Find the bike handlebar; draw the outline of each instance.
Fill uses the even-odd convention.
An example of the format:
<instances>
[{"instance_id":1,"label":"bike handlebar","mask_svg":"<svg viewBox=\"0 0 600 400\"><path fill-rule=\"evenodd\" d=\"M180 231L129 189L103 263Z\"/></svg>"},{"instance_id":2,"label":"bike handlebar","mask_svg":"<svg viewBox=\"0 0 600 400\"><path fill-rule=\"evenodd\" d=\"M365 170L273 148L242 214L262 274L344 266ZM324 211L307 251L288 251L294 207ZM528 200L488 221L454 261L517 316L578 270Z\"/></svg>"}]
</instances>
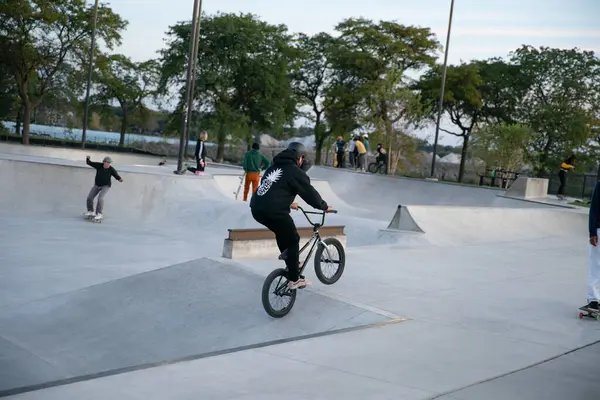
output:
<instances>
[{"instance_id":1,"label":"bike handlebar","mask_svg":"<svg viewBox=\"0 0 600 400\"><path fill-rule=\"evenodd\" d=\"M330 210L328 211L324 210L319 212L311 211L305 211L300 205L296 208L301 211L312 226L313 226L317 225L311 221L308 215L309 214L321 215L322 216L322 220L321 221L320 226L323 226L325 218L325 215L329 213L338 213L338 211L336 210Z\"/></svg>"}]
</instances>

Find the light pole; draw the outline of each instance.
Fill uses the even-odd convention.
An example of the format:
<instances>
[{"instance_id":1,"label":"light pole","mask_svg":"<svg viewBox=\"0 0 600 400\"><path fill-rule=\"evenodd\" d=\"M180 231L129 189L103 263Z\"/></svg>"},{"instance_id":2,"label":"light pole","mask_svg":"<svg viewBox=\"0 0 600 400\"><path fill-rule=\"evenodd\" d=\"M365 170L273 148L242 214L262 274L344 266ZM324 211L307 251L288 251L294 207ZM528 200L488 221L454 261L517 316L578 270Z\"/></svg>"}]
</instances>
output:
<instances>
[{"instance_id":1,"label":"light pole","mask_svg":"<svg viewBox=\"0 0 600 400\"><path fill-rule=\"evenodd\" d=\"M195 73L195 69L197 54L197 47L196 38L199 34L200 16L201 0L194 0L192 20L190 36L190 42L186 81L185 108L181 118L180 139L178 159L177 169L175 173L180 174L182 173L185 145L187 138L187 130L189 126L189 121L191 114L191 107L193 100L193 83L192 81Z\"/></svg>"},{"instance_id":2,"label":"light pole","mask_svg":"<svg viewBox=\"0 0 600 400\"><path fill-rule=\"evenodd\" d=\"M434 144L432 161L431 170L431 177L434 177L436 159L437 151L437 147L439 136L440 122L442 113L442 109L444 97L446 75L447 71L447 62L449 50L449 46L451 31L454 4L454 0L451 0L451 4L449 18L448 28L446 40L445 52L442 78L440 94L437 117Z\"/></svg>"},{"instance_id":3,"label":"light pole","mask_svg":"<svg viewBox=\"0 0 600 400\"><path fill-rule=\"evenodd\" d=\"M89 99L92 76L93 68L93 61L95 45L95 40L96 30L98 11L99 0L95 0L95 4L93 24L92 30L90 51L89 58L88 73L85 102L83 122L82 131L82 149L85 148L87 125L89 109Z\"/></svg>"},{"instance_id":4,"label":"light pole","mask_svg":"<svg viewBox=\"0 0 600 400\"><path fill-rule=\"evenodd\" d=\"M192 77L191 84L189 106L188 104L187 115L186 138L184 150L184 154L186 154L188 149L190 130L193 108L194 96L197 71L197 63L199 48L200 30L201 24L202 4L202 0L199 0L198 13L198 20L196 26L195 32L193 32L194 39L193 48L193 54Z\"/></svg>"}]
</instances>

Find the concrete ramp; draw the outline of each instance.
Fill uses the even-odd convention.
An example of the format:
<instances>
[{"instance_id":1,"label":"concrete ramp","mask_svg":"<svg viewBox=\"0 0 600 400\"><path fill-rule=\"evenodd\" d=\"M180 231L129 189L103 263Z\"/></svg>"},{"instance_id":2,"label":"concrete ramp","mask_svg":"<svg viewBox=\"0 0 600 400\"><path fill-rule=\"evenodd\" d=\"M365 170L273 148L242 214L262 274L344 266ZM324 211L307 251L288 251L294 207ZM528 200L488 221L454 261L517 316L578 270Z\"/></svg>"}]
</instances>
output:
<instances>
[{"instance_id":1,"label":"concrete ramp","mask_svg":"<svg viewBox=\"0 0 600 400\"><path fill-rule=\"evenodd\" d=\"M479 207L436 206L398 206L396 213L388 226L388 230L396 230L400 232L419 232L424 233L431 243L444 244L470 244L488 242L504 242L535 239L546 237L567 236L579 235L587 229L587 215L583 213L544 209L522 209Z\"/></svg>"},{"instance_id":2,"label":"concrete ramp","mask_svg":"<svg viewBox=\"0 0 600 400\"><path fill-rule=\"evenodd\" d=\"M242 186L239 192L238 201L242 201L243 197L243 181L240 180L243 179L243 171L241 171L239 175L213 175L216 186L221 194L228 199L235 200L235 194L241 182Z\"/></svg>"},{"instance_id":3,"label":"concrete ramp","mask_svg":"<svg viewBox=\"0 0 600 400\"><path fill-rule=\"evenodd\" d=\"M386 176L367 173L356 173L349 170L315 166L309 172L310 178L327 181L334 192L351 206L369 210L376 214L383 209L394 210L398 204L409 205L434 205L453 206L519 208L550 208L556 205L539 202L532 202L514 198L501 197L506 192L502 189L420 179Z\"/></svg>"},{"instance_id":4,"label":"concrete ramp","mask_svg":"<svg viewBox=\"0 0 600 400\"><path fill-rule=\"evenodd\" d=\"M0 195L0 206L4 212L27 213L78 217L85 211L87 195L94 182L95 170L88 166L63 165L51 163L0 159L0 181L4 182ZM210 177L180 177L173 174L167 175L136 173L131 173L121 170L120 174L124 180L123 184L113 180L112 186L105 199L105 213L107 218L121 221L138 222L148 221L170 213L176 214L187 201L195 202L223 200Z\"/></svg>"},{"instance_id":5,"label":"concrete ramp","mask_svg":"<svg viewBox=\"0 0 600 400\"><path fill-rule=\"evenodd\" d=\"M324 180L315 179L311 179L311 183L320 194L323 199L329 204L333 206L340 211L344 211L346 214L351 213L351 215L365 217L373 217L372 213L361 208L350 206L335 193L328 182ZM230 199L235 199L234 195L237 190L240 183L240 175L228 175L214 174L213 178L221 194ZM312 208L298 196L295 201L299 203L304 208L308 210ZM238 197L238 201L242 201L243 197L243 186ZM249 193L249 200L251 195Z\"/></svg>"},{"instance_id":6,"label":"concrete ramp","mask_svg":"<svg viewBox=\"0 0 600 400\"><path fill-rule=\"evenodd\" d=\"M418 226L407 207L399 205L390 223L387 228L389 230L394 230L407 231L423 233L425 232Z\"/></svg>"},{"instance_id":7,"label":"concrete ramp","mask_svg":"<svg viewBox=\"0 0 600 400\"><path fill-rule=\"evenodd\" d=\"M193 356L197 357L271 342L387 321L388 317L321 295L308 289L299 292L295 307L286 319L276 320L269 318L261 306L261 288L264 278L232 263L225 264L204 258L58 295L5 309L0 317L0 391L91 374L110 373L110 371Z\"/></svg>"}]
</instances>

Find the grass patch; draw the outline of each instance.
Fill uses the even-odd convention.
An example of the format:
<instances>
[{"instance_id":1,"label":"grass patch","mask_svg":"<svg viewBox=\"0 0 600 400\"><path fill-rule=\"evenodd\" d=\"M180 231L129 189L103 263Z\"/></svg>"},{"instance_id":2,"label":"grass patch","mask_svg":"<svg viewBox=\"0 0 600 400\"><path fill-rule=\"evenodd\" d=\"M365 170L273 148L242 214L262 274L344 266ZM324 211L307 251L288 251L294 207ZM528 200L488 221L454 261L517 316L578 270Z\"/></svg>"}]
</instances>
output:
<instances>
[{"instance_id":1,"label":"grass patch","mask_svg":"<svg viewBox=\"0 0 600 400\"><path fill-rule=\"evenodd\" d=\"M575 200L577 201L570 202L567 204L572 205L586 208L590 208L590 204L591 205L589 201L581 202L583 201Z\"/></svg>"}]
</instances>

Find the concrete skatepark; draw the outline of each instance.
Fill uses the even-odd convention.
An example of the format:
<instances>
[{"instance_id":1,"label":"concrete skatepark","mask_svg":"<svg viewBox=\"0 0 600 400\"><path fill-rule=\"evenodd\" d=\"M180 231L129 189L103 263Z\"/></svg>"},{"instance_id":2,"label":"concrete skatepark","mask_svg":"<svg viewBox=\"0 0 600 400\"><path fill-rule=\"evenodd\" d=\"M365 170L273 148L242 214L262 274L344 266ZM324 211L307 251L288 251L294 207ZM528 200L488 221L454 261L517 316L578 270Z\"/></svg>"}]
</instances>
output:
<instances>
[{"instance_id":1,"label":"concrete skatepark","mask_svg":"<svg viewBox=\"0 0 600 400\"><path fill-rule=\"evenodd\" d=\"M595 371L600 351L600 325L597 321L577 318L577 308L585 302L587 266L587 212L551 198L519 199L504 190L380 176L315 166L309 173L315 186L340 214L328 216L325 224L344 225L347 238L346 270L338 283L324 286L307 270L314 285L300 292L293 311L280 321L269 318L260 304L260 287L267 274L282 263L274 258L221 258L221 252L228 228L259 228L249 215L248 204L233 199L241 171L231 166L209 165L206 176L173 175L175 160L159 168L159 158L111 153L124 183L114 182L105 203L105 219L102 224L89 223L80 218L95 172L84 164L86 154L99 161L106 153L2 144L0 150L0 275L0 396L15 399L190 399L338 399L598 399L600 390ZM307 226L301 213L292 213L299 226Z\"/></svg>"}]
</instances>

